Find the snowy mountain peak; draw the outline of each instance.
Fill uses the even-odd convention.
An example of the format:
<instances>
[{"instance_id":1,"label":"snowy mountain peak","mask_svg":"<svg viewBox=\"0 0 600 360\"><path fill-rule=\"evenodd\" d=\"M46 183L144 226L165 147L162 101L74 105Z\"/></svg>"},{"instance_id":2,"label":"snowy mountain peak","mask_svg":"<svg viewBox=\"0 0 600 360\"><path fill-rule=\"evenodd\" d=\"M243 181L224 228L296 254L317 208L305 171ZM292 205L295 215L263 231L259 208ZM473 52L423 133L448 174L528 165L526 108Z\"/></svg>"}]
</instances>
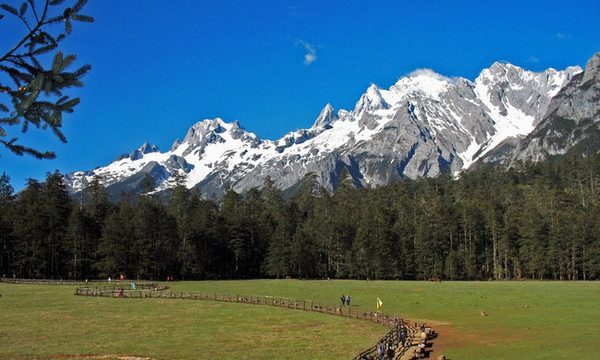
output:
<instances>
[{"instance_id":1,"label":"snowy mountain peak","mask_svg":"<svg viewBox=\"0 0 600 360\"><path fill-rule=\"evenodd\" d=\"M542 78L551 73L553 69L549 69L543 72L538 73L524 69L518 66L504 62L495 62L492 66L482 71L475 81L476 82L490 83L491 82L499 83L500 82L509 83L512 85L518 85L529 82L538 78Z\"/></svg>"},{"instance_id":2,"label":"snowy mountain peak","mask_svg":"<svg viewBox=\"0 0 600 360\"><path fill-rule=\"evenodd\" d=\"M192 144L196 144L200 142L205 141L207 137L209 137L222 133L226 130L224 126L225 124L219 117L214 119L206 119L195 124L189 129L182 143Z\"/></svg>"},{"instance_id":3,"label":"snowy mountain peak","mask_svg":"<svg viewBox=\"0 0 600 360\"><path fill-rule=\"evenodd\" d=\"M361 97L357 103L353 112L356 117L359 118L366 112L388 109L390 105L387 103L382 95L380 88L373 83Z\"/></svg>"},{"instance_id":4,"label":"snowy mountain peak","mask_svg":"<svg viewBox=\"0 0 600 360\"><path fill-rule=\"evenodd\" d=\"M323 109L315 122L312 127L313 128L326 128L328 127L339 118L338 117L335 113L332 105L328 103Z\"/></svg>"},{"instance_id":5,"label":"snowy mountain peak","mask_svg":"<svg viewBox=\"0 0 600 360\"><path fill-rule=\"evenodd\" d=\"M390 89L390 93L397 98L406 99L425 96L432 99L439 100L440 96L450 88L455 83L454 79L441 75L430 69L418 69L405 76L398 80Z\"/></svg>"}]
</instances>

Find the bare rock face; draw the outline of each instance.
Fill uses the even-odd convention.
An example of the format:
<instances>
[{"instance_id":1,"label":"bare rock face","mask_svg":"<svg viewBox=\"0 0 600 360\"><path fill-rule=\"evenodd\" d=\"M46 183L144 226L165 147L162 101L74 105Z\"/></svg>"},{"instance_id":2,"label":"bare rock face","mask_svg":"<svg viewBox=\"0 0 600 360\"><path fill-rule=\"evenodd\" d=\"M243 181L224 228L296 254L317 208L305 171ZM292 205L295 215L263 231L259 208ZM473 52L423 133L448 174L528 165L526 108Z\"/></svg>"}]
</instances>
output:
<instances>
[{"instance_id":1,"label":"bare rock face","mask_svg":"<svg viewBox=\"0 0 600 360\"><path fill-rule=\"evenodd\" d=\"M540 161L551 155L565 154L571 151L576 151L585 155L600 152L600 131L599 127L600 119L600 53L596 53L587 63L584 72L577 75L553 98L542 121L537 126L518 147L511 158L511 162L520 161Z\"/></svg>"}]
</instances>

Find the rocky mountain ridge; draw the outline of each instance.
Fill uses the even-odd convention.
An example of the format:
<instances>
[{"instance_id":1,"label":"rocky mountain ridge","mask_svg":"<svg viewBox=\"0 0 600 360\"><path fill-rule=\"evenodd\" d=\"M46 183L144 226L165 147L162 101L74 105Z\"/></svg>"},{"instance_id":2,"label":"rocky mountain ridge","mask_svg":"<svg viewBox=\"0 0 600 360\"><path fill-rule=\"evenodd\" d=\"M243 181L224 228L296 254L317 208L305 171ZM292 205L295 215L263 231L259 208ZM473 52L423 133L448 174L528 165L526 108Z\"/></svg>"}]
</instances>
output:
<instances>
[{"instance_id":1,"label":"rocky mountain ridge","mask_svg":"<svg viewBox=\"0 0 600 360\"><path fill-rule=\"evenodd\" d=\"M405 177L414 179L446 173L456 174L478 162L501 162L521 159L515 152L535 154L543 153L548 144L535 142L533 134L542 131L548 122L546 113L563 114L583 111L598 119L598 111L584 105L597 97L598 77L589 71L598 67L598 54L587 63L585 74L580 67L570 67L561 71L553 69L535 73L510 64L498 62L483 70L474 82L463 78L449 78L427 69L418 70L400 79L387 90L372 84L357 102L353 110L335 110L329 103L325 106L311 128L290 132L277 141L263 140L242 128L239 122L228 123L218 118L198 122L189 129L183 140L176 140L169 151L162 153L154 146L147 144L129 154L122 155L109 165L85 172L77 172L64 176L71 193L79 191L95 176L99 176L111 192L136 189L147 173L155 180L157 192L171 187L174 173L185 174L188 188L197 187L208 198L218 198L223 194L227 185L242 193L253 187L261 187L268 176L283 190L295 187L307 172L317 173L322 186L333 189L342 170L347 169L357 185L364 186L378 186ZM539 144L532 148L521 141ZM581 90L588 83L591 90ZM530 159L539 159L531 154Z\"/></svg>"}]
</instances>

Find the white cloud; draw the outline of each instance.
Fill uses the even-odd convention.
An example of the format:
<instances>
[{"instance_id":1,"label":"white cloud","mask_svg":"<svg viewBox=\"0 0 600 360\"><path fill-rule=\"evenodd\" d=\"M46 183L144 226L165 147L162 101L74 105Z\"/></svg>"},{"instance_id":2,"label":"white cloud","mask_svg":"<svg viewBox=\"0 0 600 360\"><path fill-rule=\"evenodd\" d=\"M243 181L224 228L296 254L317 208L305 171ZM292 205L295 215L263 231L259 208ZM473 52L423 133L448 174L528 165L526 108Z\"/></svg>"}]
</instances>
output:
<instances>
[{"instance_id":1,"label":"white cloud","mask_svg":"<svg viewBox=\"0 0 600 360\"><path fill-rule=\"evenodd\" d=\"M573 37L570 34L556 33L555 36L556 39L562 41L570 40Z\"/></svg>"},{"instance_id":2,"label":"white cloud","mask_svg":"<svg viewBox=\"0 0 600 360\"><path fill-rule=\"evenodd\" d=\"M306 66L310 65L315 61L317 60L317 52L315 46L309 43L302 40L297 40L295 45L300 45L304 47L307 51L307 52L304 57L305 58L304 63Z\"/></svg>"},{"instance_id":3,"label":"white cloud","mask_svg":"<svg viewBox=\"0 0 600 360\"><path fill-rule=\"evenodd\" d=\"M406 76L411 77L416 77L423 76L435 79L441 81L445 81L450 83L454 83L459 79L456 77L451 78L437 73L431 69L427 68L421 68L415 70L411 72Z\"/></svg>"},{"instance_id":4,"label":"white cloud","mask_svg":"<svg viewBox=\"0 0 600 360\"><path fill-rule=\"evenodd\" d=\"M527 62L534 63L539 63L539 59L535 56L534 55L530 56L527 60Z\"/></svg>"},{"instance_id":5,"label":"white cloud","mask_svg":"<svg viewBox=\"0 0 600 360\"><path fill-rule=\"evenodd\" d=\"M317 59L316 55L313 53L307 53L309 54L305 54L305 59L304 63L305 65L309 65Z\"/></svg>"}]
</instances>

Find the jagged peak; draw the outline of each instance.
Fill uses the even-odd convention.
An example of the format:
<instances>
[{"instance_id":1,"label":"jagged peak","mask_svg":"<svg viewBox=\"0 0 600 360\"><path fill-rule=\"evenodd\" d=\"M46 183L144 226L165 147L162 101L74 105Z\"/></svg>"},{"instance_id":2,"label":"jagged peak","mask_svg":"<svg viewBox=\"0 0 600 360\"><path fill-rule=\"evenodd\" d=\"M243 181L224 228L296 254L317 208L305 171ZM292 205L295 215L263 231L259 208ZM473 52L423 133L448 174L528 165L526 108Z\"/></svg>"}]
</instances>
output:
<instances>
[{"instance_id":1,"label":"jagged peak","mask_svg":"<svg viewBox=\"0 0 600 360\"><path fill-rule=\"evenodd\" d=\"M376 84L372 83L367 89L366 93L377 93L377 95L380 91L380 89Z\"/></svg>"},{"instance_id":2,"label":"jagged peak","mask_svg":"<svg viewBox=\"0 0 600 360\"><path fill-rule=\"evenodd\" d=\"M149 143L145 142L139 149L139 150L142 154L146 154L160 151L157 145L150 145Z\"/></svg>"},{"instance_id":3,"label":"jagged peak","mask_svg":"<svg viewBox=\"0 0 600 360\"><path fill-rule=\"evenodd\" d=\"M236 129L234 130L241 129L245 129L240 125L239 120L235 119L237 120L234 120L231 124L231 129Z\"/></svg>"},{"instance_id":4,"label":"jagged peak","mask_svg":"<svg viewBox=\"0 0 600 360\"><path fill-rule=\"evenodd\" d=\"M496 61L491 65L489 69L498 70L502 70L512 66L515 66L510 63L507 61L504 60L500 61Z\"/></svg>"},{"instance_id":5,"label":"jagged peak","mask_svg":"<svg viewBox=\"0 0 600 360\"><path fill-rule=\"evenodd\" d=\"M383 97L381 93L380 89L377 85L371 84L364 93L356 104L354 111L355 114L359 115L366 111L371 111L383 109L388 109L389 106Z\"/></svg>"},{"instance_id":6,"label":"jagged peak","mask_svg":"<svg viewBox=\"0 0 600 360\"><path fill-rule=\"evenodd\" d=\"M225 123L222 119L218 118L213 119L206 119L195 124L189 129L182 143L189 143L191 144L200 141L207 136L212 133L221 133L225 131L224 127Z\"/></svg>"},{"instance_id":7,"label":"jagged peak","mask_svg":"<svg viewBox=\"0 0 600 360\"><path fill-rule=\"evenodd\" d=\"M238 120L234 120L231 124L225 123L223 125L227 130L230 134L233 139L240 139L242 138L254 142L260 143L262 141L253 133L249 132L242 126Z\"/></svg>"},{"instance_id":8,"label":"jagged peak","mask_svg":"<svg viewBox=\"0 0 600 360\"><path fill-rule=\"evenodd\" d=\"M122 154L115 160L118 161L128 158L133 161L143 158L144 155L147 154L151 153L160 152L159 148L155 145L150 145L149 143L145 142L143 143L141 147L133 151L129 154Z\"/></svg>"},{"instance_id":9,"label":"jagged peak","mask_svg":"<svg viewBox=\"0 0 600 360\"><path fill-rule=\"evenodd\" d=\"M481 82L482 80L491 81L493 79L507 76L508 73L513 72L518 72L527 71L519 67L511 64L505 61L496 61L488 68L483 69L480 73L478 77L476 78L475 82Z\"/></svg>"},{"instance_id":10,"label":"jagged peak","mask_svg":"<svg viewBox=\"0 0 600 360\"><path fill-rule=\"evenodd\" d=\"M177 138L173 144L171 148L171 150L172 152L176 150L179 146L180 144L181 146L181 139L179 138Z\"/></svg>"},{"instance_id":11,"label":"jagged peak","mask_svg":"<svg viewBox=\"0 0 600 360\"><path fill-rule=\"evenodd\" d=\"M322 109L322 110L320 114L315 122L312 127L315 128L321 128L326 127L337 120L339 117L335 114L333 106L329 103Z\"/></svg>"}]
</instances>

